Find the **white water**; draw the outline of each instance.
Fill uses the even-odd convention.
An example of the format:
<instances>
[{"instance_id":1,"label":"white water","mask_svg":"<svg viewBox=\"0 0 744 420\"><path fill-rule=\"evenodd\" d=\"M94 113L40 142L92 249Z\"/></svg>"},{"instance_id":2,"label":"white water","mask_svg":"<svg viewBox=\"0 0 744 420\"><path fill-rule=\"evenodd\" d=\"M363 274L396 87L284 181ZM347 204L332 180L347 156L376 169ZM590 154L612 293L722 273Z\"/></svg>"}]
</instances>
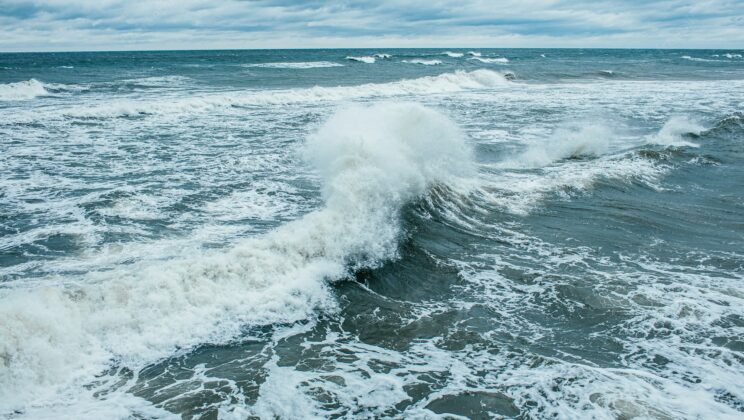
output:
<instances>
[{"instance_id":1,"label":"white water","mask_svg":"<svg viewBox=\"0 0 744 420\"><path fill-rule=\"evenodd\" d=\"M681 147L698 147L699 145L693 142L687 141L682 137L686 134L698 134L704 130L704 127L692 121L688 118L683 116L674 116L667 121L658 133L647 137L648 143L668 146Z\"/></svg>"},{"instance_id":2,"label":"white water","mask_svg":"<svg viewBox=\"0 0 744 420\"><path fill-rule=\"evenodd\" d=\"M471 57L470 60L475 60L479 61L483 63L492 64L506 64L510 61L508 59L503 57L495 58L483 58L479 56L474 56L476 57Z\"/></svg>"},{"instance_id":3,"label":"white water","mask_svg":"<svg viewBox=\"0 0 744 420\"><path fill-rule=\"evenodd\" d=\"M0 412L57 404L75 404L75 391L114 361L135 371L152 362L182 349L206 342L226 342L239 335L241 326L290 322L311 317L317 310L332 310L336 305L327 289L327 282L345 277L354 267L375 266L396 256L401 227L397 214L405 203L422 195L433 185L472 175L470 152L458 128L446 116L417 104L381 104L368 107L352 107L339 111L306 141L305 156L319 170L323 184L324 207L265 235L241 241L228 250L187 256L167 262L142 263L78 278L48 278L32 286L0 289L0 367ZM91 403L82 393L79 404Z\"/></svg>"},{"instance_id":4,"label":"white water","mask_svg":"<svg viewBox=\"0 0 744 420\"><path fill-rule=\"evenodd\" d=\"M606 126L599 124L570 128L563 128L556 130L550 138L531 145L526 151L515 159L518 166L527 167L541 167L562 159L589 156L599 156L607 151L610 139L613 135L612 131Z\"/></svg>"},{"instance_id":5,"label":"white water","mask_svg":"<svg viewBox=\"0 0 744 420\"><path fill-rule=\"evenodd\" d=\"M322 68L339 67L343 67L343 65L339 63L332 62L326 61L317 61L313 62L279 62L267 63L247 64L242 66L246 67L267 68L296 69L305 69Z\"/></svg>"},{"instance_id":6,"label":"white water","mask_svg":"<svg viewBox=\"0 0 744 420\"><path fill-rule=\"evenodd\" d=\"M273 104L287 104L313 102L329 102L374 97L381 97L458 92L467 90L491 88L505 85L509 83L502 73L480 69L471 72L459 71L414 79L407 79L386 83L371 83L354 86L318 87L299 89L244 91L163 99L159 98L147 101L125 99L98 104L94 106L84 106L61 110L59 117L102 117L135 116L143 114L163 114L203 112L214 108L238 106L259 106ZM30 119L55 117L55 113L50 111L41 116L37 115L20 114L24 120Z\"/></svg>"},{"instance_id":7,"label":"white water","mask_svg":"<svg viewBox=\"0 0 744 420\"><path fill-rule=\"evenodd\" d=\"M30 80L4 84L0 84L0 101L5 101L28 100L40 96L48 95L50 93L45 89L44 84L35 79L30 79Z\"/></svg>"},{"instance_id":8,"label":"white water","mask_svg":"<svg viewBox=\"0 0 744 420\"><path fill-rule=\"evenodd\" d=\"M404 63L414 64L427 65L437 65L442 64L442 60L431 59L433 60L417 59L413 59L411 60L403 60Z\"/></svg>"}]
</instances>

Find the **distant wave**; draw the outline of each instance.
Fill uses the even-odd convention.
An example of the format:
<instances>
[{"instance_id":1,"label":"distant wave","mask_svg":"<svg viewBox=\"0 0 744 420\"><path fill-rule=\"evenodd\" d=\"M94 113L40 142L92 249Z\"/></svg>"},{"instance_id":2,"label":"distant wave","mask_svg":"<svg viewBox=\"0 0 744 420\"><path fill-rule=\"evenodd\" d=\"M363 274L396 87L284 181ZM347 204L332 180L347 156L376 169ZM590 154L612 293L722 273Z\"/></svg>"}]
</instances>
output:
<instances>
[{"instance_id":1,"label":"distant wave","mask_svg":"<svg viewBox=\"0 0 744 420\"><path fill-rule=\"evenodd\" d=\"M468 54L474 57L481 57L482 54L479 52L473 51L469 51Z\"/></svg>"},{"instance_id":2,"label":"distant wave","mask_svg":"<svg viewBox=\"0 0 744 420\"><path fill-rule=\"evenodd\" d=\"M476 60L484 63L493 64L506 64L510 61L508 59L503 57L495 58L483 58L479 56L475 56L470 58L470 60Z\"/></svg>"},{"instance_id":3,"label":"distant wave","mask_svg":"<svg viewBox=\"0 0 744 420\"><path fill-rule=\"evenodd\" d=\"M323 61L317 61L315 62L282 62L264 63L248 64L244 64L243 67L269 68L290 69L303 69L322 68L339 67L343 67L343 64L333 62Z\"/></svg>"},{"instance_id":4,"label":"distant wave","mask_svg":"<svg viewBox=\"0 0 744 420\"><path fill-rule=\"evenodd\" d=\"M384 53L378 53L373 55L375 56L374 57L382 59L389 59L393 56L392 55Z\"/></svg>"},{"instance_id":5,"label":"distant wave","mask_svg":"<svg viewBox=\"0 0 744 420\"><path fill-rule=\"evenodd\" d=\"M681 57L681 58L686 60L700 62L712 62L721 61L719 60L705 59L703 58L693 57L686 55L682 56Z\"/></svg>"},{"instance_id":6,"label":"distant wave","mask_svg":"<svg viewBox=\"0 0 744 420\"><path fill-rule=\"evenodd\" d=\"M431 59L433 60L417 59L413 59L411 60L403 60L404 63L416 64L427 65L437 65L442 64L442 60Z\"/></svg>"},{"instance_id":7,"label":"distant wave","mask_svg":"<svg viewBox=\"0 0 744 420\"><path fill-rule=\"evenodd\" d=\"M471 72L459 71L414 79L405 79L394 82L376 84L372 83L353 86L321 87L259 91L240 91L197 97L190 96L185 98L146 102L136 101L119 101L93 107L82 107L66 111L61 117L103 118L133 116L148 114L197 112L216 107L245 106L258 106L268 104L279 104L346 100L371 97L385 97L456 92L467 90L490 88L508 84L514 77L512 73L502 73L484 69L480 69Z\"/></svg>"},{"instance_id":8,"label":"distant wave","mask_svg":"<svg viewBox=\"0 0 744 420\"><path fill-rule=\"evenodd\" d=\"M459 52L453 52L448 51L441 53L443 54L453 58L459 58L464 56L464 54Z\"/></svg>"},{"instance_id":9,"label":"distant wave","mask_svg":"<svg viewBox=\"0 0 744 420\"><path fill-rule=\"evenodd\" d=\"M347 56L346 59L348 60L360 62L368 64L372 64L376 62L376 60L375 56Z\"/></svg>"},{"instance_id":10,"label":"distant wave","mask_svg":"<svg viewBox=\"0 0 744 420\"><path fill-rule=\"evenodd\" d=\"M106 83L112 85L134 85L146 87L159 87L173 85L182 85L193 80L188 77L177 75L169 75L167 76L157 76L129 79L125 79L113 82Z\"/></svg>"},{"instance_id":11,"label":"distant wave","mask_svg":"<svg viewBox=\"0 0 744 420\"><path fill-rule=\"evenodd\" d=\"M4 84L0 84L0 101L11 101L28 100L44 96L53 96L59 93L67 91L77 91L84 90L86 87L80 86L59 84L49 83L45 83L35 79L29 79L29 80Z\"/></svg>"}]
</instances>

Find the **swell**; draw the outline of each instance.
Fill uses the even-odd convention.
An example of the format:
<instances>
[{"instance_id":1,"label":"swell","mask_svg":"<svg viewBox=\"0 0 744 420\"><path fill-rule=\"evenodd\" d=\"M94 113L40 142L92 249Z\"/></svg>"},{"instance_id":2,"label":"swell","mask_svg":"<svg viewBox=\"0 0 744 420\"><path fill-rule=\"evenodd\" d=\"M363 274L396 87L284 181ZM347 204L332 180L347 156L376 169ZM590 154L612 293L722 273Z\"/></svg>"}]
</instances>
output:
<instances>
[{"instance_id":1,"label":"swell","mask_svg":"<svg viewBox=\"0 0 744 420\"><path fill-rule=\"evenodd\" d=\"M319 171L323 184L324 207L262 236L241 241L225 252L214 252L166 262L142 264L73 279L43 281L44 286L0 289L0 377L0 412L22 411L28 406L60 403L59 391L82 387L111 364L137 370L178 350L204 343L224 343L238 336L243 326L297 321L336 307L327 282L344 278L357 269L376 266L397 256L398 240L402 233L399 213L405 204L427 193L431 187L471 175L470 152L458 128L442 114L416 104L381 104L368 107L353 107L339 111L307 140L305 156Z\"/></svg>"}]
</instances>

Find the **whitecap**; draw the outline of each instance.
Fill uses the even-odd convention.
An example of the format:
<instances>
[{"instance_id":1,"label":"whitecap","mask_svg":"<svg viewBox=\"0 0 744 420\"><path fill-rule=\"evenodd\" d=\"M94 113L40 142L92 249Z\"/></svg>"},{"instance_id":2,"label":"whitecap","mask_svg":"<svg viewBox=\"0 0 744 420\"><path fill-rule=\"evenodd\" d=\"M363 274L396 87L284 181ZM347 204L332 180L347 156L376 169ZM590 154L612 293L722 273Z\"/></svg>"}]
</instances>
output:
<instances>
[{"instance_id":1,"label":"whitecap","mask_svg":"<svg viewBox=\"0 0 744 420\"><path fill-rule=\"evenodd\" d=\"M433 60L417 59L413 59L411 60L403 60L402 62L411 64L430 65L437 65L442 64L442 60L431 59Z\"/></svg>"},{"instance_id":2,"label":"whitecap","mask_svg":"<svg viewBox=\"0 0 744 420\"><path fill-rule=\"evenodd\" d=\"M685 140L684 137L687 134L698 134L704 130L704 128L687 117L683 116L675 116L670 118L656 134L647 136L647 142L653 144L677 147L699 147L698 144Z\"/></svg>"},{"instance_id":3,"label":"whitecap","mask_svg":"<svg viewBox=\"0 0 744 420\"><path fill-rule=\"evenodd\" d=\"M374 56L361 56L357 57L353 56L347 56L346 59L348 60L360 62L368 64L374 64L376 60Z\"/></svg>"},{"instance_id":4,"label":"whitecap","mask_svg":"<svg viewBox=\"0 0 744 420\"><path fill-rule=\"evenodd\" d=\"M282 69L307 69L320 68L343 67L343 64L325 61L319 61L315 62L280 62L266 63L244 64L243 67L269 68Z\"/></svg>"},{"instance_id":5,"label":"whitecap","mask_svg":"<svg viewBox=\"0 0 744 420\"><path fill-rule=\"evenodd\" d=\"M503 57L493 58L482 58L478 56L476 57L471 57L470 60L475 60L479 61L483 63L494 64L506 64L510 61L508 59Z\"/></svg>"}]
</instances>

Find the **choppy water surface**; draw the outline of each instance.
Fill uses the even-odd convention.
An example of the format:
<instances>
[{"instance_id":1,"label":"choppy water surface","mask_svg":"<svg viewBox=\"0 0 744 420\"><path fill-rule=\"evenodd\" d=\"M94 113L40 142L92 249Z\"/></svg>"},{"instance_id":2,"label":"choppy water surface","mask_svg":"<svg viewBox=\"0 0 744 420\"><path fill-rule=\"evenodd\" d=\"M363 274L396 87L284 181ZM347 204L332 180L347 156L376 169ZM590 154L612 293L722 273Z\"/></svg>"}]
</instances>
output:
<instances>
[{"instance_id":1,"label":"choppy water surface","mask_svg":"<svg viewBox=\"0 0 744 420\"><path fill-rule=\"evenodd\" d=\"M548 50L448 50L444 49L0 54L0 416L7 418L550 418L742 418L744 410L744 51Z\"/></svg>"}]
</instances>

